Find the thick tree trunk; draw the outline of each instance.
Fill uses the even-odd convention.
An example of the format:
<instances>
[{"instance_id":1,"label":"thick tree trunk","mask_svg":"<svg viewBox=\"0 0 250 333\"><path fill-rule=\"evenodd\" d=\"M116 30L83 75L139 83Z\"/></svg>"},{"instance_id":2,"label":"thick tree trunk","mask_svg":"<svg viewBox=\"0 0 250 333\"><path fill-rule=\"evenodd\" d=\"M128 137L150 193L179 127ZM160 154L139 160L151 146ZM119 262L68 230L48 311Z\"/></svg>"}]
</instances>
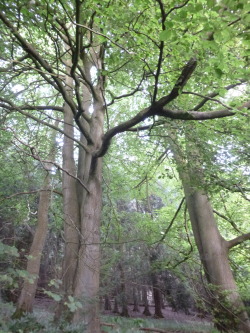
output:
<instances>
[{"instance_id":1,"label":"thick tree trunk","mask_svg":"<svg viewBox=\"0 0 250 333\"><path fill-rule=\"evenodd\" d=\"M93 167L95 172L90 177L88 184L89 193L87 194L84 209L84 215L82 219L81 229L85 232L81 234L80 247L78 255L78 261L77 274L76 278L74 296L83 301L83 311L79 310L74 313L74 322L83 321L87 326L89 332L99 332L100 328L99 307L99 282L100 260L100 234L99 234L101 214L102 198L101 184L100 180L101 174L101 158L96 161L97 165Z\"/></svg>"},{"instance_id":2,"label":"thick tree trunk","mask_svg":"<svg viewBox=\"0 0 250 333\"><path fill-rule=\"evenodd\" d=\"M171 133L173 143L172 148L184 189L187 206L189 213L196 243L209 285L212 309L216 325L221 331L227 332L233 329L239 332L250 333L250 327L249 320L242 301L239 295L235 281L230 267L228 255L228 243L220 234L213 214L213 210L207 194L203 188L203 174L201 168L199 151L192 141L190 136L187 137L187 147L188 163L185 162L176 137Z\"/></svg>"},{"instance_id":3,"label":"thick tree trunk","mask_svg":"<svg viewBox=\"0 0 250 333\"><path fill-rule=\"evenodd\" d=\"M63 167L62 182L63 202L64 224L64 236L65 244L62 268L62 289L63 297L56 310L55 319L56 321L63 317L68 320L71 320L72 314L69 309L65 304L68 300L68 296L72 296L74 291L74 286L78 257L80 226L80 216L77 191L76 169L74 157L74 141L70 138L74 137L73 117L72 112L66 103L64 106L64 127L63 156ZM72 87L73 83L71 78L67 76L66 80L67 90L70 95L72 92Z\"/></svg>"},{"instance_id":4,"label":"thick tree trunk","mask_svg":"<svg viewBox=\"0 0 250 333\"><path fill-rule=\"evenodd\" d=\"M214 315L217 328L223 331L228 332L231 328L243 332L250 332L250 327L247 313L243 310L244 306L238 293L236 284L229 263L227 243L220 234L217 227L212 208L207 195L199 191L194 191L186 184L184 184L186 199L195 238L208 282L211 284L210 289L210 296Z\"/></svg>"},{"instance_id":5,"label":"thick tree trunk","mask_svg":"<svg viewBox=\"0 0 250 333\"><path fill-rule=\"evenodd\" d=\"M87 189L83 195L83 202L81 210L81 225L80 246L78 254L78 260L77 273L75 283L74 296L78 299L83 301L83 308L76 311L73 318L73 322L83 322L86 326L89 333L95 332L100 333L99 296L100 255L100 227L102 203L102 190L101 186L102 178L102 158L96 158L89 154L85 154L85 171L84 178ZM90 126L90 133L94 139L95 145L94 150L101 144L103 131L104 115L103 100L101 90L96 87L96 97L94 100L94 110Z\"/></svg>"}]
</instances>

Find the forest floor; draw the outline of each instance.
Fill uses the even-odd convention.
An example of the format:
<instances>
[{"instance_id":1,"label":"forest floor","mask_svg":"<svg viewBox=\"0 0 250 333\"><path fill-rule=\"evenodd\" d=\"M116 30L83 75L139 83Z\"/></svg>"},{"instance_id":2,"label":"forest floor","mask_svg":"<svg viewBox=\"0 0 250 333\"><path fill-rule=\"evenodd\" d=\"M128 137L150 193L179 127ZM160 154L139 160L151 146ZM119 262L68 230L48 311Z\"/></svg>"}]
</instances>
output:
<instances>
[{"instance_id":1,"label":"forest floor","mask_svg":"<svg viewBox=\"0 0 250 333\"><path fill-rule=\"evenodd\" d=\"M200 318L197 313L192 313L188 315L183 312L174 312L171 307L165 307L162 311L164 318L160 319L153 319L154 307L150 307L151 317L147 317L142 314L144 307L140 306L140 312L133 312L133 308L132 304L129 308L129 318L122 317L118 314L116 314L111 311L101 311L102 315L101 319L103 332L123 332L129 333L136 332L149 332L183 333L203 333L216 332L213 328L210 318ZM40 319L48 318L48 312L52 317L56 304L54 301L48 298L36 298L34 311L39 314Z\"/></svg>"},{"instance_id":2,"label":"forest floor","mask_svg":"<svg viewBox=\"0 0 250 333\"><path fill-rule=\"evenodd\" d=\"M192 321L207 322L211 322L210 318L204 317L206 318L201 318L198 313L193 312L191 311L189 315L188 315L181 311L177 312L172 310L172 308L168 306L165 306L165 308L161 310L165 320L174 320L180 322ZM128 305L129 310L129 314L131 318L154 318L154 306L150 306L151 317L146 316L143 314L144 308L144 306L139 306L139 312L134 312L133 309L133 305L129 306ZM102 312L104 315L119 316L119 314L116 314L111 311L105 311L103 310Z\"/></svg>"}]
</instances>

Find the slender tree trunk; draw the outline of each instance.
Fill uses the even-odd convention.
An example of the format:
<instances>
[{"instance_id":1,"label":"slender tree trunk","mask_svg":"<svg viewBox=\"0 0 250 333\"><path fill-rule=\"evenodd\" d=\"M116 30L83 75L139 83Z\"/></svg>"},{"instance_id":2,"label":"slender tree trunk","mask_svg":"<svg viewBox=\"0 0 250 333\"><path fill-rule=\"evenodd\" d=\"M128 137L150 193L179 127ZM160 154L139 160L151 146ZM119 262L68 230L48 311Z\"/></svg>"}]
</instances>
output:
<instances>
[{"instance_id":1,"label":"slender tree trunk","mask_svg":"<svg viewBox=\"0 0 250 333\"><path fill-rule=\"evenodd\" d=\"M145 316L151 316L151 314L149 308L149 304L147 294L147 287L145 287L147 286L143 287L143 291L144 307L145 305L143 313Z\"/></svg>"},{"instance_id":2,"label":"slender tree trunk","mask_svg":"<svg viewBox=\"0 0 250 333\"><path fill-rule=\"evenodd\" d=\"M163 301L165 301L163 297L163 295L161 292L161 303L162 309L165 309L165 302Z\"/></svg>"},{"instance_id":3,"label":"slender tree trunk","mask_svg":"<svg viewBox=\"0 0 250 333\"><path fill-rule=\"evenodd\" d=\"M48 213L50 201L51 193L49 189L50 180L49 179L49 172L46 176L44 184L39 196L38 215L37 225L29 255L27 266L27 270L28 274L32 276L32 283L29 279L25 279L18 302L17 308L15 314L14 312L13 318L19 318L25 313L33 311L33 304L37 287L37 282L38 282L40 266L41 258L44 246L48 228Z\"/></svg>"},{"instance_id":4,"label":"slender tree trunk","mask_svg":"<svg viewBox=\"0 0 250 333\"><path fill-rule=\"evenodd\" d=\"M134 286L133 288L133 297L134 303L133 312L140 312L140 310L138 302L138 293L136 288Z\"/></svg>"},{"instance_id":5,"label":"slender tree trunk","mask_svg":"<svg viewBox=\"0 0 250 333\"><path fill-rule=\"evenodd\" d=\"M187 137L188 144L187 148L188 164L184 163L182 152L177 143L177 138L172 134L172 149L177 163L180 176L184 188L185 196L196 243L209 285L210 289L210 296L213 314L215 319L216 325L221 331L227 332L233 329L239 332L250 333L250 327L249 320L242 301L239 295L235 281L230 267L228 253L228 243L220 234L213 214L213 210L207 194L203 188L203 176L200 164L200 159L199 152L192 142L192 137Z\"/></svg>"},{"instance_id":6,"label":"slender tree trunk","mask_svg":"<svg viewBox=\"0 0 250 333\"><path fill-rule=\"evenodd\" d=\"M31 283L30 279L25 279L23 285L20 296L18 301L17 308L12 318L19 318L25 313L33 311L33 305L35 297L39 275L41 260L48 229L48 217L49 209L51 198L51 182L50 171L51 165L48 164L44 166L47 168L43 186L44 187L40 190L38 207L37 224L34 236L30 250L28 259L27 264L27 272L33 280ZM55 158L55 131L52 134L52 145L48 157L53 162Z\"/></svg>"},{"instance_id":7,"label":"slender tree trunk","mask_svg":"<svg viewBox=\"0 0 250 333\"><path fill-rule=\"evenodd\" d=\"M164 318L164 316L162 312L162 303L161 292L158 280L158 277L156 273L152 273L152 277L153 293L154 302L155 306L155 310L154 317L157 318Z\"/></svg>"},{"instance_id":8,"label":"slender tree trunk","mask_svg":"<svg viewBox=\"0 0 250 333\"><path fill-rule=\"evenodd\" d=\"M159 280L157 272L153 271L151 273L151 278L153 290L153 296L155 307L155 312L154 317L157 318L164 318L164 316L162 313L161 291L160 289ZM154 265L159 255L159 249L155 248L157 249L152 249L150 253L150 259L151 269L154 270Z\"/></svg>"},{"instance_id":9,"label":"slender tree trunk","mask_svg":"<svg viewBox=\"0 0 250 333\"><path fill-rule=\"evenodd\" d=\"M119 313L119 309L117 300L117 296L115 296L114 299L114 306L113 313Z\"/></svg>"},{"instance_id":10,"label":"slender tree trunk","mask_svg":"<svg viewBox=\"0 0 250 333\"><path fill-rule=\"evenodd\" d=\"M105 295L104 298L104 310L108 311L112 310L111 303L108 295Z\"/></svg>"},{"instance_id":11,"label":"slender tree trunk","mask_svg":"<svg viewBox=\"0 0 250 333\"><path fill-rule=\"evenodd\" d=\"M120 314L121 316L126 317L130 317L129 312L128 305L126 285L125 275L123 267L121 263L120 262L118 266L120 271L121 289L121 294L122 310Z\"/></svg>"}]
</instances>

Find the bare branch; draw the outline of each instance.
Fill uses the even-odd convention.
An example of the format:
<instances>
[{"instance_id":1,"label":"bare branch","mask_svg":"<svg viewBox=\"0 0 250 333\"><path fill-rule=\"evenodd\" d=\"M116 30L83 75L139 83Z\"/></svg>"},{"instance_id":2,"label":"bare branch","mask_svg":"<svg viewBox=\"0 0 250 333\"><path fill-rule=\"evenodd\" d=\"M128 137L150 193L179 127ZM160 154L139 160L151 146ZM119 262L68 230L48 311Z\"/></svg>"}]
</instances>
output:
<instances>
[{"instance_id":1,"label":"bare branch","mask_svg":"<svg viewBox=\"0 0 250 333\"><path fill-rule=\"evenodd\" d=\"M27 54L17 59L13 59L10 64L6 67L0 67L0 72L5 72L12 71L14 66L19 63L20 63L24 60L30 57Z\"/></svg>"},{"instance_id":2,"label":"bare branch","mask_svg":"<svg viewBox=\"0 0 250 333\"><path fill-rule=\"evenodd\" d=\"M186 0L183 4L177 5L176 5L172 8L166 13L166 17L169 16L170 13L175 10L182 8L186 5L187 5L190 0Z\"/></svg>"},{"instance_id":3,"label":"bare branch","mask_svg":"<svg viewBox=\"0 0 250 333\"><path fill-rule=\"evenodd\" d=\"M204 97L204 99L197 105L193 108L193 111L198 111L206 102L210 100L210 98L211 98L215 97L219 95L219 92L214 92L212 93L211 93ZM224 87L225 90L229 90L241 85L245 83L247 81L245 80L240 80L240 82L235 84L227 85L229 86Z\"/></svg>"},{"instance_id":4,"label":"bare branch","mask_svg":"<svg viewBox=\"0 0 250 333\"><path fill-rule=\"evenodd\" d=\"M163 110L164 106L176 98L177 98L181 91L196 68L197 62L195 58L192 58L184 67L181 74L175 84L172 90L169 95L165 96L151 106L142 110L129 120L122 123L107 131L103 138L103 143L101 147L95 154L96 157L100 157L104 155L107 151L111 142L111 140L116 134L121 133L134 126L151 116L158 115L175 119L195 120L195 119L192 115L182 111L177 111Z\"/></svg>"},{"instance_id":5,"label":"bare branch","mask_svg":"<svg viewBox=\"0 0 250 333\"><path fill-rule=\"evenodd\" d=\"M90 153L90 152L89 148L80 141L68 135L62 130L56 126L46 122L35 116L23 110L9 101L7 101L3 99L0 97L0 101L4 101L4 103L8 103L9 105L1 103L0 102L0 107L2 107L8 110L12 111L16 111L33 120L46 126L56 130L57 131L68 137L75 142L80 146L87 152Z\"/></svg>"},{"instance_id":6,"label":"bare branch","mask_svg":"<svg viewBox=\"0 0 250 333\"><path fill-rule=\"evenodd\" d=\"M103 37L110 41L110 42L118 47L130 55L135 53L131 52L130 52L127 50L125 48L114 41L109 37L107 35L103 34L100 32L94 30L85 25L76 23L77 22L71 22L74 24L80 26L78 27L82 27L95 34Z\"/></svg>"},{"instance_id":7,"label":"bare branch","mask_svg":"<svg viewBox=\"0 0 250 333\"><path fill-rule=\"evenodd\" d=\"M5 200L10 199L17 196L21 195L25 195L34 194L38 193L42 191L47 191L55 193L61 196L62 196L62 192L52 189L41 189L39 190L29 191L25 192L21 192L15 193L0 200L0 202Z\"/></svg>"},{"instance_id":8,"label":"bare branch","mask_svg":"<svg viewBox=\"0 0 250 333\"><path fill-rule=\"evenodd\" d=\"M227 241L227 245L228 249L232 249L231 248L240 244L246 241L246 240L250 240L250 232L248 233L246 233L235 238L229 241Z\"/></svg>"},{"instance_id":9,"label":"bare branch","mask_svg":"<svg viewBox=\"0 0 250 333\"><path fill-rule=\"evenodd\" d=\"M110 144L113 137L119 133L121 133L132 127L136 125L147 118L152 115L152 110L150 107L142 110L135 116L129 120L122 123L114 127L107 131L103 137L103 143L101 147L95 154L96 157L100 157L104 156L108 149Z\"/></svg>"},{"instance_id":10,"label":"bare branch","mask_svg":"<svg viewBox=\"0 0 250 333\"><path fill-rule=\"evenodd\" d=\"M185 200L185 197L183 197L173 217L164 233L162 237L157 241L150 245L156 244L154 243L158 243L157 246L159 246L159 245L166 237L174 222L180 211Z\"/></svg>"},{"instance_id":11,"label":"bare branch","mask_svg":"<svg viewBox=\"0 0 250 333\"><path fill-rule=\"evenodd\" d=\"M230 110L232 110L232 108L228 106L219 100L208 96L205 96L201 94L193 92L184 91L181 93L185 94L189 94L204 98L205 99L216 102L220 104L226 108Z\"/></svg>"},{"instance_id":12,"label":"bare branch","mask_svg":"<svg viewBox=\"0 0 250 333\"><path fill-rule=\"evenodd\" d=\"M230 223L234 229L238 232L241 232L238 228L234 221L222 214L215 210L213 210L214 213Z\"/></svg>"},{"instance_id":13,"label":"bare branch","mask_svg":"<svg viewBox=\"0 0 250 333\"><path fill-rule=\"evenodd\" d=\"M169 95L163 97L155 104L160 108L161 108L172 101L181 94L182 90L186 84L193 73L197 65L197 61L195 58L191 58L188 62L184 67L181 74L175 84L172 90Z\"/></svg>"},{"instance_id":14,"label":"bare branch","mask_svg":"<svg viewBox=\"0 0 250 333\"><path fill-rule=\"evenodd\" d=\"M89 194L90 192L87 186L83 183L81 179L75 176L68 171L62 167L57 163L51 160L47 160L41 159L38 153L37 152L35 147L31 146L23 141L15 135L16 140L20 142L23 145L30 149L31 153L32 154L28 154L28 153L26 154L33 157L33 158L41 163L43 167L46 171L50 171L50 168L49 170L48 165L50 165L54 166L59 170L63 171L64 172L71 177L78 181L84 188Z\"/></svg>"},{"instance_id":15,"label":"bare branch","mask_svg":"<svg viewBox=\"0 0 250 333\"><path fill-rule=\"evenodd\" d=\"M229 109L223 110L212 111L204 112L189 111L181 110L176 110L162 109L158 114L158 115L172 119L191 120L206 120L225 117L232 116L236 113L228 110Z\"/></svg>"},{"instance_id":16,"label":"bare branch","mask_svg":"<svg viewBox=\"0 0 250 333\"><path fill-rule=\"evenodd\" d=\"M115 100L118 100L126 97L133 96L136 92L140 91L140 87L144 79L144 74L143 76L136 88L131 92L129 93L118 96L116 96L112 97L112 101L111 102L106 105L109 106L113 104Z\"/></svg>"}]
</instances>

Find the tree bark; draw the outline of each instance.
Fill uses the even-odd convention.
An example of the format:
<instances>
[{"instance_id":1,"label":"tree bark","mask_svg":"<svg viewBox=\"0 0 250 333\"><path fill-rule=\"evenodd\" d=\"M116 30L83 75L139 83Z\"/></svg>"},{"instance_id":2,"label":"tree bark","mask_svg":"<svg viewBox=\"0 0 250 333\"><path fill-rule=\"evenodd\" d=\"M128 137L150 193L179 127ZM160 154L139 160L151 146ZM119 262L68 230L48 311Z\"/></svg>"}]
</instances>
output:
<instances>
[{"instance_id":1,"label":"tree bark","mask_svg":"<svg viewBox=\"0 0 250 333\"><path fill-rule=\"evenodd\" d=\"M133 312L140 312L140 310L138 302L138 293L136 287L133 287L133 297L134 303Z\"/></svg>"},{"instance_id":2,"label":"tree bark","mask_svg":"<svg viewBox=\"0 0 250 333\"><path fill-rule=\"evenodd\" d=\"M114 299L114 306L113 313L119 313L119 309L117 300L117 296L115 296Z\"/></svg>"},{"instance_id":3,"label":"tree bark","mask_svg":"<svg viewBox=\"0 0 250 333\"><path fill-rule=\"evenodd\" d=\"M162 301L161 292L158 280L158 277L156 273L152 273L152 278L153 292L153 296L154 300L155 308L154 318L164 318L164 316L162 312Z\"/></svg>"},{"instance_id":4,"label":"tree bark","mask_svg":"<svg viewBox=\"0 0 250 333\"><path fill-rule=\"evenodd\" d=\"M33 305L35 297L39 275L41 260L48 229L48 216L51 198L51 180L50 171L51 165L45 165L46 169L46 175L44 181L43 187L40 191L39 196L38 211L37 220L37 224L34 236L30 250L28 259L27 264L27 273L31 276L32 280L26 278L24 281L19 299L15 313L13 314L13 318L19 318L25 313L33 311ZM51 140L52 142L49 154L48 153L49 160L54 161L56 149L55 148L55 132L53 132ZM56 124L58 123L56 120Z\"/></svg>"},{"instance_id":5,"label":"tree bark","mask_svg":"<svg viewBox=\"0 0 250 333\"><path fill-rule=\"evenodd\" d=\"M84 190L82 197L82 204L80 209L81 215L81 224L80 229L81 231L77 270L75 283L74 296L78 299L83 301L83 309L79 309L74 313L73 320L75 322L83 321L87 328L87 332L91 333L93 332L100 333L99 298L99 286L100 264L100 226L102 203L102 190L101 186L102 178L102 158L95 158L91 153L84 153L84 171L81 175L88 190ZM105 110L102 92L102 81L95 88L93 108L94 109L89 126L90 126L90 135L94 140L94 144L88 146L93 150L97 149L101 144L103 132ZM94 55L98 58L96 61L101 61L98 57L98 50L95 50Z\"/></svg>"},{"instance_id":6,"label":"tree bark","mask_svg":"<svg viewBox=\"0 0 250 333\"><path fill-rule=\"evenodd\" d=\"M121 316L126 317L130 317L129 312L128 305L126 285L125 275L124 271L123 266L120 262L118 266L118 267L120 271L121 290L121 296L122 310L120 314ZM124 252L124 249L123 250Z\"/></svg>"},{"instance_id":7,"label":"tree bark","mask_svg":"<svg viewBox=\"0 0 250 333\"><path fill-rule=\"evenodd\" d=\"M145 285L143 288L144 307L143 315L144 314L146 316L151 316L150 309L149 311L149 306L147 294L147 288Z\"/></svg>"},{"instance_id":8,"label":"tree bark","mask_svg":"<svg viewBox=\"0 0 250 333\"><path fill-rule=\"evenodd\" d=\"M64 242L65 240L64 254L62 268L62 289L63 297L56 310L55 316L55 320L59 320L59 318L71 319L72 315L68 308L65 304L68 300L68 296L72 296L74 292L74 285L77 266L79 245L80 223L80 214L78 200L77 190L76 169L74 157L74 141L70 138L74 138L73 115L69 106L65 102L64 107L64 134L62 155L63 159L63 169L65 170L62 175L63 208L64 222ZM73 84L72 78L68 75L65 81L67 91L69 95L72 94Z\"/></svg>"},{"instance_id":9,"label":"tree bark","mask_svg":"<svg viewBox=\"0 0 250 333\"><path fill-rule=\"evenodd\" d=\"M250 333L250 326L248 316L245 310L244 305L237 290L237 287L229 264L228 249L227 241L221 236L217 226L212 207L207 194L203 186L203 173L200 162L200 155L197 147L192 142L193 138L186 134L187 146L187 163L185 163L181 149L178 145L176 136L171 131L172 148L178 167L179 174L182 181L188 210L196 243L199 253L209 285L212 309L217 328L225 332L234 329L238 332ZM192 127L192 135L195 131ZM188 131L190 134L190 127Z\"/></svg>"},{"instance_id":10,"label":"tree bark","mask_svg":"<svg viewBox=\"0 0 250 333\"><path fill-rule=\"evenodd\" d=\"M104 310L108 311L112 310L111 303L108 295L105 295L104 298Z\"/></svg>"}]
</instances>

